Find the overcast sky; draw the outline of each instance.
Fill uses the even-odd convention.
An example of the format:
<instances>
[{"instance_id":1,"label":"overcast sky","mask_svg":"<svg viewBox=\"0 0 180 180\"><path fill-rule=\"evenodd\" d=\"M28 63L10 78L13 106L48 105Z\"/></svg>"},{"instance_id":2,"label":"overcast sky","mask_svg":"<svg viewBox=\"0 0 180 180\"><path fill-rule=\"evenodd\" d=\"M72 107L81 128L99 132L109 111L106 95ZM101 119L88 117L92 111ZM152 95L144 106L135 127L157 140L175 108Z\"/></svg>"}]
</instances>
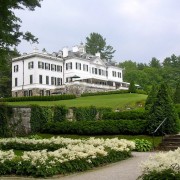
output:
<instances>
[{"instance_id":1,"label":"overcast sky","mask_svg":"<svg viewBox=\"0 0 180 180\"><path fill-rule=\"evenodd\" d=\"M112 46L116 51L113 58L118 62L121 62L125 60L130 60L138 62L148 63L154 56L161 61L166 57L170 56L174 53L176 55L180 55L180 0L43 0L41 4L41 8L36 8L36 10L32 12L27 10L23 11L19 10L15 14L22 19L22 31L29 31L37 37L39 38L39 44L31 46L29 43L23 42L19 45L18 49L21 53L26 52L31 52L34 46L37 46L39 50L46 49L49 53L60 50L65 46L71 47L80 43L81 42L86 42L86 38L90 33L95 32L101 34L106 40L107 44Z\"/></svg>"}]
</instances>

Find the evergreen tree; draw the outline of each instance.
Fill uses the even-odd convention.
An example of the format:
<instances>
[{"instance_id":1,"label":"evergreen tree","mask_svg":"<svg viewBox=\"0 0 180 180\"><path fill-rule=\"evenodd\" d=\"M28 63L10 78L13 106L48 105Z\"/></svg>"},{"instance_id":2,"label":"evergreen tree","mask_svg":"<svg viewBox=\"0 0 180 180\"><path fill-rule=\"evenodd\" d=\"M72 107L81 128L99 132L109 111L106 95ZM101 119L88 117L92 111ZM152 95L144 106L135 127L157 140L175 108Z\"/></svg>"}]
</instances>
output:
<instances>
[{"instance_id":1,"label":"evergreen tree","mask_svg":"<svg viewBox=\"0 0 180 180\"><path fill-rule=\"evenodd\" d=\"M114 55L115 50L113 50L113 47L109 45L106 45L106 39L101 36L100 34L96 33L91 33L89 37L86 37L86 52L91 54L94 55L98 52L100 53L101 57L101 58L105 59L110 60L113 58L113 53Z\"/></svg>"},{"instance_id":2,"label":"evergreen tree","mask_svg":"<svg viewBox=\"0 0 180 180\"><path fill-rule=\"evenodd\" d=\"M150 93L149 93L145 103L145 110L149 110L156 99L158 90L158 86L154 84L153 85L151 89Z\"/></svg>"},{"instance_id":3,"label":"evergreen tree","mask_svg":"<svg viewBox=\"0 0 180 180\"><path fill-rule=\"evenodd\" d=\"M149 111L148 120L148 127L147 131L151 134L159 125L165 118L167 118L163 126L163 132L170 134L177 133L179 129L179 122L178 115L175 108L172 100L169 94L168 88L166 84L164 83L162 83L157 94L157 96L154 102ZM157 134L160 134L161 131L159 130Z\"/></svg>"},{"instance_id":4,"label":"evergreen tree","mask_svg":"<svg viewBox=\"0 0 180 180\"><path fill-rule=\"evenodd\" d=\"M131 93L135 93L136 91L136 87L133 80L132 82L131 80L129 87L129 92Z\"/></svg>"},{"instance_id":5,"label":"evergreen tree","mask_svg":"<svg viewBox=\"0 0 180 180\"><path fill-rule=\"evenodd\" d=\"M174 95L174 103L176 104L180 104L180 80L177 84L176 89Z\"/></svg>"}]
</instances>

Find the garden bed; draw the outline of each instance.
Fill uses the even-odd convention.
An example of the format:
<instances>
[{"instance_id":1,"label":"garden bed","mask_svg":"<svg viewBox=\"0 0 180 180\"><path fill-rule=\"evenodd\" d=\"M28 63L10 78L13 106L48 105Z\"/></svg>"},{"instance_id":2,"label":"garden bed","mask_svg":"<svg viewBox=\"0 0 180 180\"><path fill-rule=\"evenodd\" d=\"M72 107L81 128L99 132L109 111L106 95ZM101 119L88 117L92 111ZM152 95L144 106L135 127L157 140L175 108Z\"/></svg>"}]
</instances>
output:
<instances>
[{"instance_id":1,"label":"garden bed","mask_svg":"<svg viewBox=\"0 0 180 180\"><path fill-rule=\"evenodd\" d=\"M127 158L131 156L131 152L135 147L135 143L131 141L116 138L110 139L97 139L93 138L83 139L74 139L57 137L57 138L46 139L38 140L34 139L20 138L0 139L0 148L3 149L25 149L23 150L32 149L35 151L24 151L21 156L15 155L14 150L2 151L0 150L0 175L9 175L13 174L40 177L52 176L58 174L63 174L81 171L87 170L92 168L113 162L119 161ZM58 149L53 151L51 150L54 145Z\"/></svg>"}]
</instances>

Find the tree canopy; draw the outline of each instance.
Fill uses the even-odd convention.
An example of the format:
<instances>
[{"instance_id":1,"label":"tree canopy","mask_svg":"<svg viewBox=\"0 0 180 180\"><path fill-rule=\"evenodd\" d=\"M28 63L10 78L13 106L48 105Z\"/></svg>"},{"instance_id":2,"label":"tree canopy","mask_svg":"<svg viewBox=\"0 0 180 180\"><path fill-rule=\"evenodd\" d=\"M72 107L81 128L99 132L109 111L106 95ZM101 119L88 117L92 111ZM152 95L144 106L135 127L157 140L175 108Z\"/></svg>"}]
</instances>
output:
<instances>
[{"instance_id":1,"label":"tree canopy","mask_svg":"<svg viewBox=\"0 0 180 180\"><path fill-rule=\"evenodd\" d=\"M96 33L92 32L94 33L91 33L89 37L86 37L86 52L91 54L94 55L98 52L100 53L102 59L103 58L109 60L111 60L113 57L113 55L115 51L112 46L106 44L106 39L101 36L100 34Z\"/></svg>"}]
</instances>

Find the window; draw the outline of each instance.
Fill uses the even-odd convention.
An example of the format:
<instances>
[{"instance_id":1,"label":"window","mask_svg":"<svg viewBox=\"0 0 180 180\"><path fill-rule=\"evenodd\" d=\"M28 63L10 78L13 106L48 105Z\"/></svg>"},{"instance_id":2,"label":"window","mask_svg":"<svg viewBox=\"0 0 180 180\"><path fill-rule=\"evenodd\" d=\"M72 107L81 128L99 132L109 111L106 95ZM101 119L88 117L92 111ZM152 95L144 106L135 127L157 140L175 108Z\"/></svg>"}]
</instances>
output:
<instances>
[{"instance_id":1,"label":"window","mask_svg":"<svg viewBox=\"0 0 180 180\"><path fill-rule=\"evenodd\" d=\"M38 68L40 69L44 69L44 62L38 61Z\"/></svg>"},{"instance_id":2,"label":"window","mask_svg":"<svg viewBox=\"0 0 180 180\"><path fill-rule=\"evenodd\" d=\"M33 75L30 75L30 84L33 84Z\"/></svg>"},{"instance_id":3,"label":"window","mask_svg":"<svg viewBox=\"0 0 180 180\"><path fill-rule=\"evenodd\" d=\"M66 70L72 69L72 62L68 62L70 63L66 63Z\"/></svg>"},{"instance_id":4,"label":"window","mask_svg":"<svg viewBox=\"0 0 180 180\"><path fill-rule=\"evenodd\" d=\"M57 65L57 72L62 72L62 66Z\"/></svg>"},{"instance_id":5,"label":"window","mask_svg":"<svg viewBox=\"0 0 180 180\"><path fill-rule=\"evenodd\" d=\"M51 65L51 71L56 71L56 65L52 64Z\"/></svg>"},{"instance_id":6,"label":"window","mask_svg":"<svg viewBox=\"0 0 180 180\"><path fill-rule=\"evenodd\" d=\"M49 76L46 76L46 84L49 85Z\"/></svg>"},{"instance_id":7,"label":"window","mask_svg":"<svg viewBox=\"0 0 180 180\"><path fill-rule=\"evenodd\" d=\"M39 84L43 84L43 82L42 75L39 75Z\"/></svg>"},{"instance_id":8,"label":"window","mask_svg":"<svg viewBox=\"0 0 180 180\"><path fill-rule=\"evenodd\" d=\"M108 71L106 71L106 75L108 78Z\"/></svg>"},{"instance_id":9,"label":"window","mask_svg":"<svg viewBox=\"0 0 180 180\"><path fill-rule=\"evenodd\" d=\"M101 69L99 69L99 75L103 74L101 73Z\"/></svg>"},{"instance_id":10,"label":"window","mask_svg":"<svg viewBox=\"0 0 180 180\"><path fill-rule=\"evenodd\" d=\"M40 90L40 96L44 96L44 90Z\"/></svg>"},{"instance_id":11,"label":"window","mask_svg":"<svg viewBox=\"0 0 180 180\"><path fill-rule=\"evenodd\" d=\"M112 71L112 76L115 77L116 77L116 71Z\"/></svg>"},{"instance_id":12,"label":"window","mask_svg":"<svg viewBox=\"0 0 180 180\"><path fill-rule=\"evenodd\" d=\"M18 78L15 78L15 86L18 86Z\"/></svg>"},{"instance_id":13,"label":"window","mask_svg":"<svg viewBox=\"0 0 180 180\"><path fill-rule=\"evenodd\" d=\"M76 68L77 70L81 70L81 63L76 63Z\"/></svg>"},{"instance_id":14,"label":"window","mask_svg":"<svg viewBox=\"0 0 180 180\"><path fill-rule=\"evenodd\" d=\"M57 78L57 85L62 85L62 78Z\"/></svg>"},{"instance_id":15,"label":"window","mask_svg":"<svg viewBox=\"0 0 180 180\"><path fill-rule=\"evenodd\" d=\"M15 65L14 68L14 72L18 72L18 65Z\"/></svg>"},{"instance_id":16,"label":"window","mask_svg":"<svg viewBox=\"0 0 180 180\"><path fill-rule=\"evenodd\" d=\"M84 64L83 65L83 71L88 71L88 65Z\"/></svg>"},{"instance_id":17,"label":"window","mask_svg":"<svg viewBox=\"0 0 180 180\"><path fill-rule=\"evenodd\" d=\"M45 63L45 68L46 70L50 70L50 64L49 63Z\"/></svg>"},{"instance_id":18,"label":"window","mask_svg":"<svg viewBox=\"0 0 180 180\"><path fill-rule=\"evenodd\" d=\"M28 91L24 91L24 95L25 97L28 96Z\"/></svg>"},{"instance_id":19,"label":"window","mask_svg":"<svg viewBox=\"0 0 180 180\"><path fill-rule=\"evenodd\" d=\"M29 96L32 96L33 95L32 90L29 90Z\"/></svg>"},{"instance_id":20,"label":"window","mask_svg":"<svg viewBox=\"0 0 180 180\"><path fill-rule=\"evenodd\" d=\"M33 69L34 67L34 62L29 62L28 65L28 69Z\"/></svg>"},{"instance_id":21,"label":"window","mask_svg":"<svg viewBox=\"0 0 180 180\"><path fill-rule=\"evenodd\" d=\"M15 97L18 97L18 93L16 91L15 93Z\"/></svg>"},{"instance_id":22,"label":"window","mask_svg":"<svg viewBox=\"0 0 180 180\"><path fill-rule=\"evenodd\" d=\"M50 96L50 90L46 90L46 96Z\"/></svg>"},{"instance_id":23,"label":"window","mask_svg":"<svg viewBox=\"0 0 180 180\"><path fill-rule=\"evenodd\" d=\"M95 68L95 74L97 74L97 68Z\"/></svg>"},{"instance_id":24,"label":"window","mask_svg":"<svg viewBox=\"0 0 180 180\"><path fill-rule=\"evenodd\" d=\"M56 85L56 78L55 77L51 77L51 85Z\"/></svg>"},{"instance_id":25,"label":"window","mask_svg":"<svg viewBox=\"0 0 180 180\"><path fill-rule=\"evenodd\" d=\"M92 70L92 74L96 73L95 72L95 68L93 66Z\"/></svg>"},{"instance_id":26,"label":"window","mask_svg":"<svg viewBox=\"0 0 180 180\"><path fill-rule=\"evenodd\" d=\"M118 78L121 78L121 74L122 73L118 72Z\"/></svg>"}]
</instances>

